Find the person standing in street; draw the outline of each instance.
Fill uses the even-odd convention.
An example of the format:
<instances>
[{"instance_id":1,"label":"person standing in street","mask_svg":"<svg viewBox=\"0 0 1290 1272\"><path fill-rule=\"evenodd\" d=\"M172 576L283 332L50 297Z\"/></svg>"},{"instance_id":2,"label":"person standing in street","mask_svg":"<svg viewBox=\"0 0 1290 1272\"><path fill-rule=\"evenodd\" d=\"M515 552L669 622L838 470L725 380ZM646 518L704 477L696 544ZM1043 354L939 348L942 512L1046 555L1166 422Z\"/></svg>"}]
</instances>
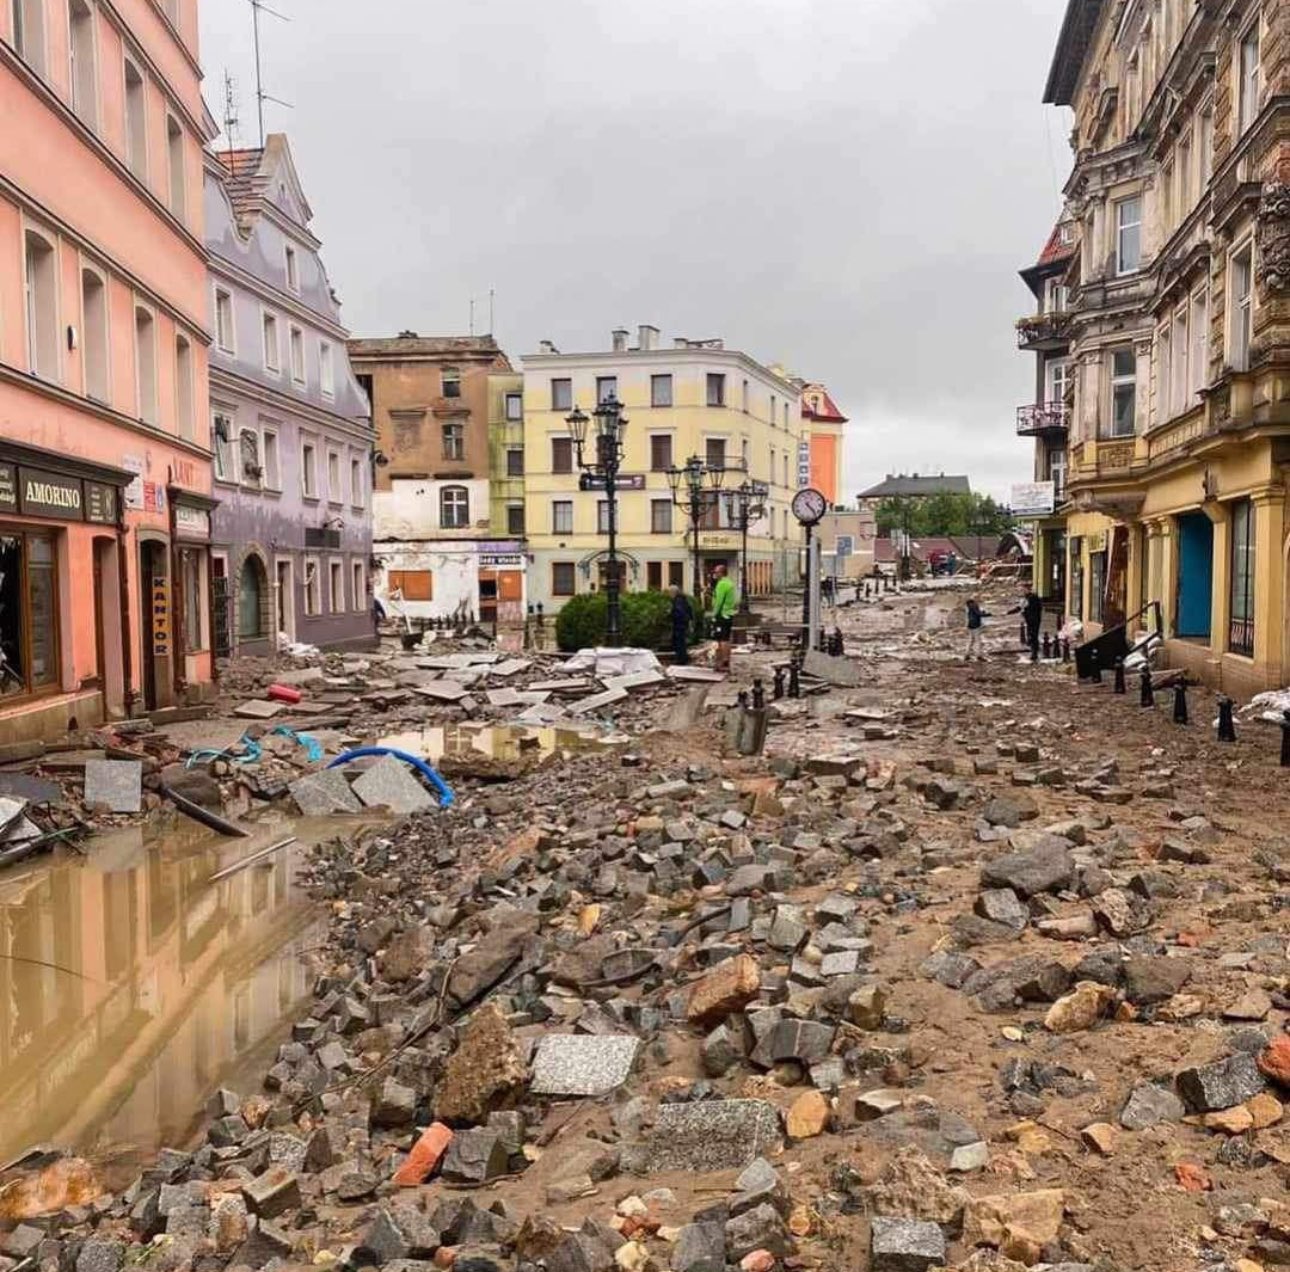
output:
<instances>
[{"instance_id":1,"label":"person standing in street","mask_svg":"<svg viewBox=\"0 0 1290 1272\"><path fill-rule=\"evenodd\" d=\"M985 661L983 641L983 620L990 615L980 607L978 599L974 596L966 602L966 614L968 638L964 661L970 661L974 657L981 661Z\"/></svg>"},{"instance_id":2,"label":"person standing in street","mask_svg":"<svg viewBox=\"0 0 1290 1272\"><path fill-rule=\"evenodd\" d=\"M675 583L669 586L671 598L672 646L675 664L681 666L689 664L688 641L692 612L689 600Z\"/></svg>"},{"instance_id":3,"label":"person standing in street","mask_svg":"<svg viewBox=\"0 0 1290 1272\"><path fill-rule=\"evenodd\" d=\"M1026 589L1022 602L1011 609L1008 613L1021 613L1026 630L1026 636L1032 663L1039 662L1040 630L1042 624L1043 602L1032 586Z\"/></svg>"},{"instance_id":4,"label":"person standing in street","mask_svg":"<svg viewBox=\"0 0 1290 1272\"><path fill-rule=\"evenodd\" d=\"M717 643L716 666L718 670L729 672L731 655L731 636L736 606L736 591L733 581L729 578L724 564L718 564L714 571L715 582L712 593L712 634Z\"/></svg>"}]
</instances>

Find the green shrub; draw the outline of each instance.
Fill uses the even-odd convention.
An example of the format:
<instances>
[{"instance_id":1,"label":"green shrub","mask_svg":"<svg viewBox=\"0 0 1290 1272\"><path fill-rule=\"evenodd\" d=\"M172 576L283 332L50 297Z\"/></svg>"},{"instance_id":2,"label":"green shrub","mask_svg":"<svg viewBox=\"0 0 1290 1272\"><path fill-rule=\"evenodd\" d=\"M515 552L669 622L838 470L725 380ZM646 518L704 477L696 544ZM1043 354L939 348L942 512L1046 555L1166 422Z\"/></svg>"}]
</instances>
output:
<instances>
[{"instance_id":1,"label":"green shrub","mask_svg":"<svg viewBox=\"0 0 1290 1272\"><path fill-rule=\"evenodd\" d=\"M624 646L655 650L665 646L670 640L671 624L671 596L664 592L647 591L622 593L620 603ZM568 652L604 645L607 631L607 596L602 592L576 595L565 603L557 616L556 633L559 649Z\"/></svg>"}]
</instances>

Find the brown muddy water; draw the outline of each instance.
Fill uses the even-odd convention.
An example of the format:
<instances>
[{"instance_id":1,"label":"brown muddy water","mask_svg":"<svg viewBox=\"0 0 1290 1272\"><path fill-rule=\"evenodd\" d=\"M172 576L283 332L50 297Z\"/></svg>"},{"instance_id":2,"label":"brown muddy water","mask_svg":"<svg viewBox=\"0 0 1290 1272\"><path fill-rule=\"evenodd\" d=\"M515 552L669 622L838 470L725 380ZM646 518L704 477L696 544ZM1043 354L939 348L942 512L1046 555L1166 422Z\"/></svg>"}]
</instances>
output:
<instances>
[{"instance_id":1,"label":"brown muddy water","mask_svg":"<svg viewBox=\"0 0 1290 1272\"><path fill-rule=\"evenodd\" d=\"M130 1159L164 1145L181 1147L195 1134L209 1093L224 1085L249 1095L310 995L308 954L324 935L320 915L295 882L305 848L346 828L335 820L282 820L257 826L249 839L229 840L169 814L155 823L98 837L86 844L86 855L55 858L0 874L0 1162L37 1143L58 1143L104 1161ZM300 842L212 884L215 873L292 834Z\"/></svg>"}]
</instances>

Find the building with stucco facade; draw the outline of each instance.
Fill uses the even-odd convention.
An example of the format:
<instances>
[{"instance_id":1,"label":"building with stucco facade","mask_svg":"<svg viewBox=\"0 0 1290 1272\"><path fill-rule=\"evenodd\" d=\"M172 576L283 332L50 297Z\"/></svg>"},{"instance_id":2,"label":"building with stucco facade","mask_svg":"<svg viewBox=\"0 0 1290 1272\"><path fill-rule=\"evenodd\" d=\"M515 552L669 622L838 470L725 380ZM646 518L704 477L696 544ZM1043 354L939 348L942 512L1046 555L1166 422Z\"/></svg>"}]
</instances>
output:
<instances>
[{"instance_id":1,"label":"building with stucco facade","mask_svg":"<svg viewBox=\"0 0 1290 1272\"><path fill-rule=\"evenodd\" d=\"M368 403L350 368L340 310L309 226L312 217L284 134L270 134L263 149L209 153L205 167L206 239L210 255L211 390L210 426L217 508L213 521L213 604L217 654L264 655L275 650L278 636L326 648L363 646L374 640L369 581L372 533L372 434Z\"/></svg>"}]
</instances>

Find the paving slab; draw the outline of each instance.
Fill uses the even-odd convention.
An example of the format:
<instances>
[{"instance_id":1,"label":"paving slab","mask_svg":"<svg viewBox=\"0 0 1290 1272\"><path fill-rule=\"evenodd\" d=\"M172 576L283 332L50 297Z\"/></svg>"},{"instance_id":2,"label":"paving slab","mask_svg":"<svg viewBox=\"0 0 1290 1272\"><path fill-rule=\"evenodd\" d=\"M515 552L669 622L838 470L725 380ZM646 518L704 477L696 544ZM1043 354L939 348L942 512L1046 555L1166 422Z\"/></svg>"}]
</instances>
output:
<instances>
[{"instance_id":1,"label":"paving slab","mask_svg":"<svg viewBox=\"0 0 1290 1272\"><path fill-rule=\"evenodd\" d=\"M726 673L703 667L687 665L683 666L671 666L667 668L666 675L672 680L688 682L717 683L727 679Z\"/></svg>"},{"instance_id":2,"label":"paving slab","mask_svg":"<svg viewBox=\"0 0 1290 1272\"><path fill-rule=\"evenodd\" d=\"M490 675L506 678L528 669L532 664L530 659L509 659L495 664L488 668Z\"/></svg>"},{"instance_id":3,"label":"paving slab","mask_svg":"<svg viewBox=\"0 0 1290 1272\"><path fill-rule=\"evenodd\" d=\"M59 784L50 780L23 773L0 773L0 796L14 797L35 804L40 804L60 801L62 797L62 789ZM4 816L0 815L0 823Z\"/></svg>"},{"instance_id":4,"label":"paving slab","mask_svg":"<svg viewBox=\"0 0 1290 1272\"><path fill-rule=\"evenodd\" d=\"M577 715L583 715L609 706L628 697L626 689L609 689L602 692L579 700L569 708L571 713Z\"/></svg>"},{"instance_id":5,"label":"paving slab","mask_svg":"<svg viewBox=\"0 0 1290 1272\"><path fill-rule=\"evenodd\" d=\"M414 687L413 692L421 696L434 700L455 703L469 695L469 690L461 681L453 679L445 679Z\"/></svg>"},{"instance_id":6,"label":"paving slab","mask_svg":"<svg viewBox=\"0 0 1290 1272\"><path fill-rule=\"evenodd\" d=\"M860 684L860 669L858 663L844 656L840 657L823 653L817 650L807 651L803 665L804 672L836 686L856 686Z\"/></svg>"},{"instance_id":7,"label":"paving slab","mask_svg":"<svg viewBox=\"0 0 1290 1272\"><path fill-rule=\"evenodd\" d=\"M252 699L238 704L233 711L233 715L240 718L259 719L270 719L280 714L284 709L284 704L261 699Z\"/></svg>"},{"instance_id":8,"label":"paving slab","mask_svg":"<svg viewBox=\"0 0 1290 1272\"><path fill-rule=\"evenodd\" d=\"M620 675L606 676L602 682L607 690L617 689L628 690L647 687L659 684L666 683L666 678L661 672L652 670L644 670Z\"/></svg>"},{"instance_id":9,"label":"paving slab","mask_svg":"<svg viewBox=\"0 0 1290 1272\"><path fill-rule=\"evenodd\" d=\"M142 794L141 790L142 762L136 761L104 760L89 760L85 766L84 798L88 805L104 805L113 813L140 812Z\"/></svg>"},{"instance_id":10,"label":"paving slab","mask_svg":"<svg viewBox=\"0 0 1290 1272\"><path fill-rule=\"evenodd\" d=\"M362 806L352 790L348 781L340 769L325 769L305 776L289 784L288 789L303 816L323 816L336 813L359 813Z\"/></svg>"},{"instance_id":11,"label":"paving slab","mask_svg":"<svg viewBox=\"0 0 1290 1272\"><path fill-rule=\"evenodd\" d=\"M534 1058L531 1090L537 1094L565 1096L600 1096L619 1087L628 1079L640 1047L640 1039L625 1035L594 1036L586 1035L546 1035L540 1041Z\"/></svg>"},{"instance_id":12,"label":"paving slab","mask_svg":"<svg viewBox=\"0 0 1290 1272\"><path fill-rule=\"evenodd\" d=\"M409 814L437 806L437 801L423 785L412 774L404 763L391 756L384 756L352 783L352 790L367 807L383 806L398 814Z\"/></svg>"},{"instance_id":13,"label":"paving slab","mask_svg":"<svg viewBox=\"0 0 1290 1272\"><path fill-rule=\"evenodd\" d=\"M758 1158L771 1155L783 1140L778 1112L770 1103L758 1100L725 1100L660 1106L646 1155L648 1172L679 1171L709 1172L745 1168Z\"/></svg>"},{"instance_id":14,"label":"paving slab","mask_svg":"<svg viewBox=\"0 0 1290 1272\"><path fill-rule=\"evenodd\" d=\"M542 692L553 694L573 694L582 693L591 688L592 682L587 678L569 678L535 682L528 686L529 691Z\"/></svg>"}]
</instances>

